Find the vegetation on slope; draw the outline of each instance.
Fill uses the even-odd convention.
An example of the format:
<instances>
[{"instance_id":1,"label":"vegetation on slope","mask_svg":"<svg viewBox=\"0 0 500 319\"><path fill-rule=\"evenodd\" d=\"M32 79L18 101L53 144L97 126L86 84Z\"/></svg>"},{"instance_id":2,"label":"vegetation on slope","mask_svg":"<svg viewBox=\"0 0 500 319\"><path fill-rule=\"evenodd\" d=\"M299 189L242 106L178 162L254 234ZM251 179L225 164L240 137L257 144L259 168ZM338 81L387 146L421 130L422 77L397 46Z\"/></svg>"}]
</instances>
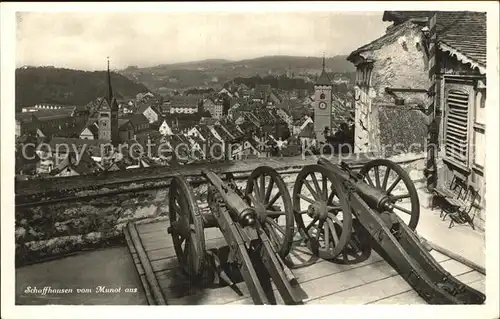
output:
<instances>
[{"instance_id":1,"label":"vegetation on slope","mask_svg":"<svg viewBox=\"0 0 500 319\"><path fill-rule=\"evenodd\" d=\"M92 72L76 70L47 67L28 67L16 69L16 111L21 111L22 107L34 105L40 103L49 103L69 105L84 105L98 97L106 95L107 85L107 71L96 71ZM122 75L112 72L111 77L114 95L118 99L132 97L139 93L144 93L150 90L142 84L134 82Z\"/></svg>"}]
</instances>

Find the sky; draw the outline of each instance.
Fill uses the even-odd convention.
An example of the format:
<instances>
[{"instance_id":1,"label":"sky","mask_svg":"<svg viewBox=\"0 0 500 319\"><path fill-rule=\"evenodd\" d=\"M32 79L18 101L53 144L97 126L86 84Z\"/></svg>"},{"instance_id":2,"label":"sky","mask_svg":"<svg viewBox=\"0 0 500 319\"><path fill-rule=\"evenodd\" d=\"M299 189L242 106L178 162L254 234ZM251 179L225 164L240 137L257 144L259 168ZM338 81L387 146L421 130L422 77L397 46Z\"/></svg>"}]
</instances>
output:
<instances>
[{"instance_id":1,"label":"sky","mask_svg":"<svg viewBox=\"0 0 500 319\"><path fill-rule=\"evenodd\" d=\"M359 47L381 36L390 23L382 22L382 11L378 12L288 12L268 13L262 12L246 13L236 12L226 13L208 12L204 13L168 12L155 13L139 12L135 13L121 12L27 12L17 13L17 27L16 66L51 66L85 70L100 70L106 68L106 57L110 57L112 69L121 69L131 65L142 67L163 64L211 59L222 59L237 60L270 55L315 56L332 56L349 53Z\"/></svg>"}]
</instances>

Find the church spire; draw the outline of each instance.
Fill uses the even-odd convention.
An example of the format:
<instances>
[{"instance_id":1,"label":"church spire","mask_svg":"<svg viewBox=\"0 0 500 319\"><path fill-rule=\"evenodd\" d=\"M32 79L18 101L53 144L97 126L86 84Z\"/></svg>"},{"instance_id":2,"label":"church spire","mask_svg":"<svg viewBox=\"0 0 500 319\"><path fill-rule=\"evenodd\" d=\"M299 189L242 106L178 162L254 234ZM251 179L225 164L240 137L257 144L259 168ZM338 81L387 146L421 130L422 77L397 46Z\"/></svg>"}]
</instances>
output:
<instances>
[{"instance_id":1,"label":"church spire","mask_svg":"<svg viewBox=\"0 0 500 319\"><path fill-rule=\"evenodd\" d=\"M316 85L326 85L330 86L332 85L331 80L330 80L326 71L325 54L323 54L322 65L322 71L319 77L316 82Z\"/></svg>"},{"instance_id":2,"label":"church spire","mask_svg":"<svg viewBox=\"0 0 500 319\"><path fill-rule=\"evenodd\" d=\"M109 57L107 57L107 95L106 97L110 106L112 106L111 105L113 98L113 94L111 82L110 64Z\"/></svg>"}]
</instances>

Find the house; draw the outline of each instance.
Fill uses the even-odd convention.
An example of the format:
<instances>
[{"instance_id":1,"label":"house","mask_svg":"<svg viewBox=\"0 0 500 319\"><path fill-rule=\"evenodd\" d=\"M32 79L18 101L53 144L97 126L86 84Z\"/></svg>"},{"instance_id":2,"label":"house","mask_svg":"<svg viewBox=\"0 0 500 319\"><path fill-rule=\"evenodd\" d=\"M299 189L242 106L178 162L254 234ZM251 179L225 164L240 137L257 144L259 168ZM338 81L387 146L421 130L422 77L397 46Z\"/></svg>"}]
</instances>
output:
<instances>
[{"instance_id":1,"label":"house","mask_svg":"<svg viewBox=\"0 0 500 319\"><path fill-rule=\"evenodd\" d=\"M130 119L131 118L119 118L118 121L119 132L120 140L121 142L133 139L135 134L135 128Z\"/></svg>"},{"instance_id":2,"label":"house","mask_svg":"<svg viewBox=\"0 0 500 319\"><path fill-rule=\"evenodd\" d=\"M249 89L244 89L239 92L240 97L246 100L249 99L250 99L251 94L252 96L252 91Z\"/></svg>"},{"instance_id":3,"label":"house","mask_svg":"<svg viewBox=\"0 0 500 319\"><path fill-rule=\"evenodd\" d=\"M217 123L220 122L216 119L211 117L202 117L199 122L200 125L217 125Z\"/></svg>"},{"instance_id":4,"label":"house","mask_svg":"<svg viewBox=\"0 0 500 319\"><path fill-rule=\"evenodd\" d=\"M131 100L129 103L123 103L119 104L119 110L120 114L130 114L134 112L134 104Z\"/></svg>"},{"instance_id":5,"label":"house","mask_svg":"<svg viewBox=\"0 0 500 319\"><path fill-rule=\"evenodd\" d=\"M39 103L41 104L37 104L31 107L24 107L22 108L22 112L35 112L39 110L58 110L66 108L71 108L72 106L56 104L44 103Z\"/></svg>"},{"instance_id":6,"label":"house","mask_svg":"<svg viewBox=\"0 0 500 319\"><path fill-rule=\"evenodd\" d=\"M45 138L38 138L36 152L41 161L37 165L37 174L47 174L57 167L72 153L80 154L86 152L88 155L100 158L108 143L106 140L92 139L68 138L43 137Z\"/></svg>"},{"instance_id":7,"label":"house","mask_svg":"<svg viewBox=\"0 0 500 319\"><path fill-rule=\"evenodd\" d=\"M236 125L240 125L244 123L246 118L244 115L240 115L240 116L236 118L234 122Z\"/></svg>"},{"instance_id":8,"label":"house","mask_svg":"<svg viewBox=\"0 0 500 319\"><path fill-rule=\"evenodd\" d=\"M290 126L292 125L293 120L291 115L286 109L282 108L277 108L276 111L277 115L285 122Z\"/></svg>"},{"instance_id":9,"label":"house","mask_svg":"<svg viewBox=\"0 0 500 319\"><path fill-rule=\"evenodd\" d=\"M346 124L349 126L354 125L355 119L354 120L355 115L355 111L351 104L348 103L334 94L332 94L332 129L333 133L337 132L342 124Z\"/></svg>"},{"instance_id":10,"label":"house","mask_svg":"<svg viewBox=\"0 0 500 319\"><path fill-rule=\"evenodd\" d=\"M304 116L304 117L294 123L292 127L292 133L293 135L297 135L304 130L305 127L309 124L315 125L311 117L307 116Z\"/></svg>"},{"instance_id":11,"label":"house","mask_svg":"<svg viewBox=\"0 0 500 319\"><path fill-rule=\"evenodd\" d=\"M198 108L200 103L200 98L197 96L193 96L174 96L170 98L169 102L169 106L170 114L193 114L198 112Z\"/></svg>"},{"instance_id":12,"label":"house","mask_svg":"<svg viewBox=\"0 0 500 319\"><path fill-rule=\"evenodd\" d=\"M257 158L261 157L261 153L258 148L259 144L253 139L249 138L244 140L239 143L233 144L231 145L230 156L231 160L243 160L253 158Z\"/></svg>"},{"instance_id":13,"label":"house","mask_svg":"<svg viewBox=\"0 0 500 319\"><path fill-rule=\"evenodd\" d=\"M154 164L149 158L145 157L143 158L138 158L136 161L136 163L125 167L125 169L129 170L132 169L150 167L154 165Z\"/></svg>"},{"instance_id":14,"label":"house","mask_svg":"<svg viewBox=\"0 0 500 319\"><path fill-rule=\"evenodd\" d=\"M221 125L216 125L212 127L212 129L216 134L217 138L223 142L224 143L229 143L233 142L234 138L231 134L229 134L227 130Z\"/></svg>"},{"instance_id":15,"label":"house","mask_svg":"<svg viewBox=\"0 0 500 319\"><path fill-rule=\"evenodd\" d=\"M35 133L35 135L38 128L38 126L37 119L34 114L30 112L25 112L27 113L16 113L15 118L15 135L16 137L20 137L28 134Z\"/></svg>"},{"instance_id":16,"label":"house","mask_svg":"<svg viewBox=\"0 0 500 319\"><path fill-rule=\"evenodd\" d=\"M236 89L240 94L240 96L242 91L246 91L249 90L249 87L243 83L239 84L236 88Z\"/></svg>"},{"instance_id":17,"label":"house","mask_svg":"<svg viewBox=\"0 0 500 319\"><path fill-rule=\"evenodd\" d=\"M314 103L314 99L311 97L308 96L306 97L302 100L302 104L305 106L310 107Z\"/></svg>"},{"instance_id":18,"label":"house","mask_svg":"<svg viewBox=\"0 0 500 319\"><path fill-rule=\"evenodd\" d=\"M203 160L206 159L206 152L207 150L205 149L206 145L206 141L201 138L201 137L194 135L192 136L188 136L188 140L189 140L191 144L190 146L191 146L190 150L194 157L199 160Z\"/></svg>"},{"instance_id":19,"label":"house","mask_svg":"<svg viewBox=\"0 0 500 319\"><path fill-rule=\"evenodd\" d=\"M150 104L151 103L140 103L138 106L137 112L136 113L144 115L148 120L150 124L151 123L157 122L159 118L160 113L154 109Z\"/></svg>"},{"instance_id":20,"label":"house","mask_svg":"<svg viewBox=\"0 0 500 319\"><path fill-rule=\"evenodd\" d=\"M448 185L454 176L458 176L480 191L483 208L484 202L485 146L484 142L486 97L486 13L477 12L385 11L382 19L393 23L382 37L352 52L348 58L357 68L355 103L355 150L364 151L367 145L375 145L375 151L386 145L400 144L405 146L405 152L425 151L424 143L429 133L438 135L441 152L436 154L437 176L430 171L428 175L437 180L437 185ZM435 14L437 41L435 57L436 64L430 73L429 31L433 26L429 24ZM484 209L479 209L474 222L479 229L484 228ZM435 94L428 94L431 83L431 75L436 76ZM410 93L397 88L412 89ZM410 145L421 145L410 150Z\"/></svg>"},{"instance_id":21,"label":"house","mask_svg":"<svg viewBox=\"0 0 500 319\"><path fill-rule=\"evenodd\" d=\"M192 155L190 149L190 143L189 139L185 136L181 134L176 134L171 137L169 143L171 147L172 161L178 164L184 164L188 163L192 161Z\"/></svg>"},{"instance_id":22,"label":"house","mask_svg":"<svg viewBox=\"0 0 500 319\"><path fill-rule=\"evenodd\" d=\"M406 148L413 144L422 143L427 136L426 116L422 111L412 110L412 105L425 106L430 102L426 92L430 85L428 74L428 58L424 48L425 44L425 38L422 30L423 26L411 21L407 21L388 29L384 35L368 44L361 47L351 53L347 59L356 66L355 101L355 152L381 152L382 148L390 145L401 144ZM395 106L394 95L388 93L386 88L403 88L420 89L424 93L398 92L398 99L404 99L407 106ZM412 130L408 130L408 124L412 122ZM414 152L424 151L420 149Z\"/></svg>"},{"instance_id":23,"label":"house","mask_svg":"<svg viewBox=\"0 0 500 319\"><path fill-rule=\"evenodd\" d=\"M150 123L148 119L142 114L138 114L137 113L133 114L130 114L121 118L123 120L122 125L127 122L124 121L129 121L132 126L134 135L138 135L141 132L146 131L150 129Z\"/></svg>"},{"instance_id":24,"label":"house","mask_svg":"<svg viewBox=\"0 0 500 319\"><path fill-rule=\"evenodd\" d=\"M222 88L218 93L219 96L223 95L227 95L229 98L233 98L233 94L227 89L226 88Z\"/></svg>"},{"instance_id":25,"label":"house","mask_svg":"<svg viewBox=\"0 0 500 319\"><path fill-rule=\"evenodd\" d=\"M251 123L257 127L257 128L261 127L261 124L259 120L256 115L252 112L243 112L243 115L245 119L245 121L247 121Z\"/></svg>"},{"instance_id":26,"label":"house","mask_svg":"<svg viewBox=\"0 0 500 319\"><path fill-rule=\"evenodd\" d=\"M211 114L212 117L215 117L215 110L216 104L212 98L207 98L203 100L203 109Z\"/></svg>"},{"instance_id":27,"label":"house","mask_svg":"<svg viewBox=\"0 0 500 319\"><path fill-rule=\"evenodd\" d=\"M242 102L238 99L232 99L230 102L228 113L228 118L235 119L237 119L239 116L240 115L238 111L241 107L242 106Z\"/></svg>"},{"instance_id":28,"label":"house","mask_svg":"<svg viewBox=\"0 0 500 319\"><path fill-rule=\"evenodd\" d=\"M81 153L79 153L72 151L67 154L67 155L50 173L51 176L58 177L65 177L79 175L84 175L93 174L101 170L99 165L92 159L88 152L84 151Z\"/></svg>"},{"instance_id":29,"label":"house","mask_svg":"<svg viewBox=\"0 0 500 319\"><path fill-rule=\"evenodd\" d=\"M272 103L271 104L271 105L275 105L279 104L283 102L282 98L273 90L269 90L268 95L268 102Z\"/></svg>"},{"instance_id":30,"label":"house","mask_svg":"<svg viewBox=\"0 0 500 319\"><path fill-rule=\"evenodd\" d=\"M202 141L206 141L208 137L203 136L203 135L200 131L200 126L196 126L192 128L185 134L189 137L195 136L196 137L202 140Z\"/></svg>"},{"instance_id":31,"label":"house","mask_svg":"<svg viewBox=\"0 0 500 319\"><path fill-rule=\"evenodd\" d=\"M78 137L83 127L87 120L88 112L86 112L80 108L72 107L60 107L62 108L50 109L39 109L33 112L16 113L16 120L15 133L17 137L27 134L35 134L38 132L45 136L72 137Z\"/></svg>"},{"instance_id":32,"label":"house","mask_svg":"<svg viewBox=\"0 0 500 319\"><path fill-rule=\"evenodd\" d=\"M217 120L222 118L223 116L223 107L224 103L223 99L216 99L214 103L215 103L213 110L213 113L211 113L212 117Z\"/></svg>"},{"instance_id":33,"label":"house","mask_svg":"<svg viewBox=\"0 0 500 319\"><path fill-rule=\"evenodd\" d=\"M101 167L101 171L105 172L118 171L125 170L126 168L130 166L126 164L125 161L121 160L122 161L110 161L103 164L100 164L98 161L98 165Z\"/></svg>"},{"instance_id":34,"label":"house","mask_svg":"<svg viewBox=\"0 0 500 319\"><path fill-rule=\"evenodd\" d=\"M228 120L221 122L220 123L221 128L225 130L231 138L233 140L239 140L245 136L246 135L244 131L237 125Z\"/></svg>"},{"instance_id":35,"label":"house","mask_svg":"<svg viewBox=\"0 0 500 319\"><path fill-rule=\"evenodd\" d=\"M160 134L164 136L168 136L173 135L173 132L169 125L168 126L167 120L163 120L162 124L160 126L159 130Z\"/></svg>"},{"instance_id":36,"label":"house","mask_svg":"<svg viewBox=\"0 0 500 319\"><path fill-rule=\"evenodd\" d=\"M83 131L79 134L80 139L98 139L99 134L99 128L96 122L85 127Z\"/></svg>"},{"instance_id":37,"label":"house","mask_svg":"<svg viewBox=\"0 0 500 319\"><path fill-rule=\"evenodd\" d=\"M314 124L311 122L305 122L306 124L301 130L298 135L298 137L303 148L313 147L316 146L316 135L314 131Z\"/></svg>"}]
</instances>

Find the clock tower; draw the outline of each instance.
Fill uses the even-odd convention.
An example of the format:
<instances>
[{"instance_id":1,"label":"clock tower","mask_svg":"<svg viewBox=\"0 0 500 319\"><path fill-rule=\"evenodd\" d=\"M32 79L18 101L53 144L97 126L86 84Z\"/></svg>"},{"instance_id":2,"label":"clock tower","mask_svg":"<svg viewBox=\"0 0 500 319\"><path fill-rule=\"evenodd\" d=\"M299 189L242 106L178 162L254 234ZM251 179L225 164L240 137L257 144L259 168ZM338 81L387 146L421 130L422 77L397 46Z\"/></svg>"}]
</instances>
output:
<instances>
[{"instance_id":1,"label":"clock tower","mask_svg":"<svg viewBox=\"0 0 500 319\"><path fill-rule=\"evenodd\" d=\"M109 142L115 145L119 143L118 120L118 104L116 100L113 96L113 93L111 85L111 76L109 66L109 59L108 59L107 82L107 96L103 99L99 113L98 123L99 131L99 139Z\"/></svg>"},{"instance_id":2,"label":"clock tower","mask_svg":"<svg viewBox=\"0 0 500 319\"><path fill-rule=\"evenodd\" d=\"M314 86L315 93L314 98L314 131L318 142L326 142L325 131L331 132L332 112L332 85L331 81L328 76L325 69L325 57L323 57L323 65L322 72L316 82Z\"/></svg>"}]
</instances>

